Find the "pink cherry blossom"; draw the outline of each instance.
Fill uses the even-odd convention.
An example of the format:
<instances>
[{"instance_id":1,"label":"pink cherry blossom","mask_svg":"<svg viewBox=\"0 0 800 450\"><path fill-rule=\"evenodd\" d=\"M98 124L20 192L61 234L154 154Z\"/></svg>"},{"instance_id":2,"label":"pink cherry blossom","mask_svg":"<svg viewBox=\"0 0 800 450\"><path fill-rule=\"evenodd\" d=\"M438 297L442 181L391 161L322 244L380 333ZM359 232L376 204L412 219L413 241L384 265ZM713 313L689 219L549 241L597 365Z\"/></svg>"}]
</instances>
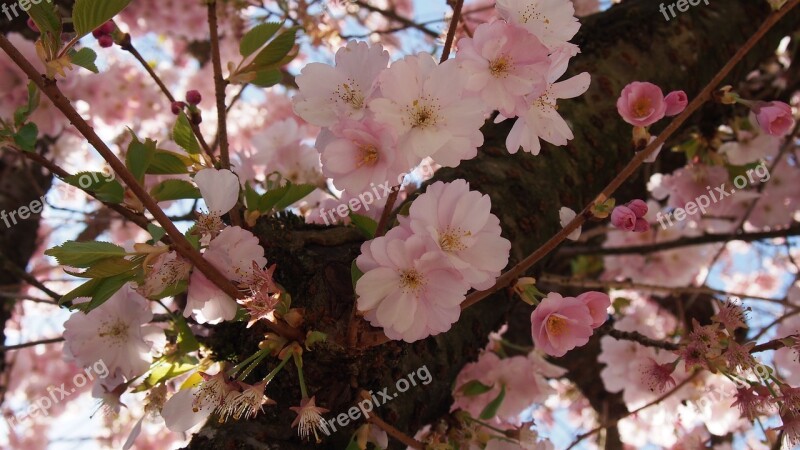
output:
<instances>
[{"instance_id":1,"label":"pink cherry blossom","mask_svg":"<svg viewBox=\"0 0 800 450\"><path fill-rule=\"evenodd\" d=\"M350 41L346 46L339 49L336 54L334 67L320 63L311 63L305 66L296 80L300 91L293 99L294 107L297 114L310 123L320 126L331 126L341 118L361 119L364 115L367 103L377 88L375 82L378 76L387 66L389 55L380 44L370 45L364 42Z\"/></svg>"},{"instance_id":2,"label":"pink cherry blossom","mask_svg":"<svg viewBox=\"0 0 800 450\"><path fill-rule=\"evenodd\" d=\"M163 337L163 332L153 326L147 326L153 316L147 301L127 285L112 296L104 303L87 314L76 312L64 323L65 353L83 366L88 366L102 360L112 374L117 370L128 379L143 374L149 366L152 358L150 353L158 332ZM154 337L147 338L152 332Z\"/></svg>"},{"instance_id":3,"label":"pink cherry blossom","mask_svg":"<svg viewBox=\"0 0 800 450\"><path fill-rule=\"evenodd\" d=\"M356 261L358 267L364 274L356 283L357 307L373 325L383 327L388 338L410 342L447 331L460 317L460 303L464 300L468 285L451 265L447 257L440 251L429 251L436 243L430 243L431 237L415 235L403 227L396 227L384 236L364 243L361 249L362 253Z\"/></svg>"},{"instance_id":4,"label":"pink cherry blossom","mask_svg":"<svg viewBox=\"0 0 800 450\"><path fill-rule=\"evenodd\" d=\"M650 230L650 225L648 221L646 219L642 218L637 218L634 226L632 231L634 232L641 233L646 232Z\"/></svg>"},{"instance_id":5,"label":"pink cherry blossom","mask_svg":"<svg viewBox=\"0 0 800 450\"><path fill-rule=\"evenodd\" d=\"M583 301L572 297L562 297L559 293L552 292L544 298L531 315L532 335L535 346L551 356L563 356L567 351L586 344L593 333L592 325L594 321L589 309Z\"/></svg>"},{"instance_id":6,"label":"pink cherry blossom","mask_svg":"<svg viewBox=\"0 0 800 450\"><path fill-rule=\"evenodd\" d=\"M621 117L628 123L635 126L644 127L651 125L664 117L667 109L667 104L665 101L661 88L649 82L633 82L624 87L617 103L617 110Z\"/></svg>"},{"instance_id":7,"label":"pink cherry blossom","mask_svg":"<svg viewBox=\"0 0 800 450\"><path fill-rule=\"evenodd\" d=\"M417 161L410 161L398 153L396 141L392 132L385 126L369 119L359 122L349 121L333 128L334 138L328 142L321 151L322 170L324 175L331 178L336 187L356 195L369 191L370 183L377 184L396 180L399 175L409 170Z\"/></svg>"},{"instance_id":8,"label":"pink cherry blossom","mask_svg":"<svg viewBox=\"0 0 800 450\"><path fill-rule=\"evenodd\" d=\"M648 206L646 202L640 199L635 199L625 204L626 207L633 211L637 218L643 218L647 214L648 210Z\"/></svg>"},{"instance_id":9,"label":"pink cherry blossom","mask_svg":"<svg viewBox=\"0 0 800 450\"><path fill-rule=\"evenodd\" d=\"M778 101L770 102L758 102L752 108L756 118L756 122L763 132L773 136L783 136L789 133L793 129L795 122L791 108L788 104Z\"/></svg>"},{"instance_id":10,"label":"pink cherry blossom","mask_svg":"<svg viewBox=\"0 0 800 450\"><path fill-rule=\"evenodd\" d=\"M443 166L454 167L462 160L474 158L477 154L477 148L483 144L483 136L480 130L485 118L485 106L479 98L465 95L466 73L460 69L457 62L451 59L438 66L430 54L420 53L393 63L378 79L383 97L370 101L369 108L374 112L376 120L386 124L397 134L399 141L399 150L411 160L414 155L418 158L430 157Z\"/></svg>"},{"instance_id":11,"label":"pink cherry blossom","mask_svg":"<svg viewBox=\"0 0 800 450\"><path fill-rule=\"evenodd\" d=\"M420 195L411 205L407 221L401 217L401 224L407 224L415 235L428 235L436 245L436 249L441 250L470 286L476 289L487 289L492 285L503 268L507 265L511 246L510 241L502 237L499 219L491 213L491 200L488 195L483 195L478 192L469 190L469 184L462 178L449 183L437 182L429 186L424 194Z\"/></svg>"},{"instance_id":12,"label":"pink cherry blossom","mask_svg":"<svg viewBox=\"0 0 800 450\"><path fill-rule=\"evenodd\" d=\"M513 23L519 24L538 37L541 42L551 49L569 41L579 30L580 24L574 16L575 11L572 2L561 0L530 0L526 1L508 0L497 0L496 7L501 17Z\"/></svg>"},{"instance_id":13,"label":"pink cherry blossom","mask_svg":"<svg viewBox=\"0 0 800 450\"><path fill-rule=\"evenodd\" d=\"M671 117L680 114L685 109L688 104L688 98L685 92L681 90L675 91L668 93L665 98L666 107L665 116Z\"/></svg>"},{"instance_id":14,"label":"pink cherry blossom","mask_svg":"<svg viewBox=\"0 0 800 450\"><path fill-rule=\"evenodd\" d=\"M586 92L592 79L588 73L584 72L569 79L559 82L555 82L566 69L566 63L562 67L553 66L550 70L547 87L541 95L532 94L525 97L525 102L518 102L515 112L519 116L506 139L506 146L509 152L513 154L517 152L521 146L524 151L537 155L541 148L540 138L556 146L563 146L574 137L572 130L558 112L557 107L558 99L574 98ZM506 120L504 116L500 115L495 121Z\"/></svg>"},{"instance_id":15,"label":"pink cherry blossom","mask_svg":"<svg viewBox=\"0 0 800 450\"><path fill-rule=\"evenodd\" d=\"M633 231L636 226L637 218L636 213L626 206L621 205L614 208L611 215L611 224L615 227L625 231Z\"/></svg>"},{"instance_id":16,"label":"pink cherry blossom","mask_svg":"<svg viewBox=\"0 0 800 450\"><path fill-rule=\"evenodd\" d=\"M253 261L259 267L263 267L268 263L264 255L264 250L259 244L259 239L250 232L239 227L229 227L222 230L217 237L211 241L203 256L207 260L231 280L239 282L250 279L253 274ZM234 300L205 277L203 273L195 269L190 278L187 303L184 313L185 318L191 315L200 323L218 323L224 320L234 319L238 306Z\"/></svg>"},{"instance_id":17,"label":"pink cherry blossom","mask_svg":"<svg viewBox=\"0 0 800 450\"><path fill-rule=\"evenodd\" d=\"M484 102L491 107L498 110L505 116L512 116L515 103L519 97L543 90L546 84L546 77L549 67L548 50L535 36L519 26L502 21L497 21L487 24L482 24L475 30L473 38L464 38L459 41L456 59L469 74L466 87L468 91L479 92Z\"/></svg>"},{"instance_id":18,"label":"pink cherry blossom","mask_svg":"<svg viewBox=\"0 0 800 450\"><path fill-rule=\"evenodd\" d=\"M541 402L554 391L548 384L545 377L561 377L566 371L547 362L534 352L527 356L515 356L501 359L495 352L483 351L476 362L465 365L457 377L454 386L454 403L451 410L461 409L468 412L474 417L478 417L485 407L500 394L502 387L505 387L506 394L498 410L496 417L492 419L493 425L503 428L510 428L521 425L520 416L532 403ZM462 387L473 380L492 388L481 395L463 395Z\"/></svg>"},{"instance_id":19,"label":"pink cherry blossom","mask_svg":"<svg viewBox=\"0 0 800 450\"><path fill-rule=\"evenodd\" d=\"M608 318L608 314L607 310L611 305L610 297L606 293L595 291L589 291L577 296L576 298L584 303L587 307L592 318L592 328L596 328L602 325Z\"/></svg>"}]
</instances>

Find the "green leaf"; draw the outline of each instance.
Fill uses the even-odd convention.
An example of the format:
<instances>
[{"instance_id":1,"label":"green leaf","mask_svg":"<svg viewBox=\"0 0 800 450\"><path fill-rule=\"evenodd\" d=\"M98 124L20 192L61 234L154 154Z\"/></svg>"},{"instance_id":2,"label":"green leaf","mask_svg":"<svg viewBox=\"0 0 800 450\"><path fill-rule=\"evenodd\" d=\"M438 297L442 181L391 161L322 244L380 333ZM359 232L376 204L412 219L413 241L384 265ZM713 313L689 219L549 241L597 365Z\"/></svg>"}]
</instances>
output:
<instances>
[{"instance_id":1,"label":"green leaf","mask_svg":"<svg viewBox=\"0 0 800 450\"><path fill-rule=\"evenodd\" d=\"M201 198L201 194L198 188L191 183L185 180L172 179L166 180L158 184L151 189L150 194L159 202L164 201L184 199L196 199Z\"/></svg>"},{"instance_id":2,"label":"green leaf","mask_svg":"<svg viewBox=\"0 0 800 450\"><path fill-rule=\"evenodd\" d=\"M487 386L477 380L472 380L467 383L461 386L458 390L464 395L469 397L476 396L483 394L490 391L494 386Z\"/></svg>"},{"instance_id":3,"label":"green leaf","mask_svg":"<svg viewBox=\"0 0 800 450\"><path fill-rule=\"evenodd\" d=\"M351 277L352 283L354 290L356 285L358 281L364 274L358 267L355 259L351 264Z\"/></svg>"},{"instance_id":4,"label":"green leaf","mask_svg":"<svg viewBox=\"0 0 800 450\"><path fill-rule=\"evenodd\" d=\"M260 51L244 71L257 71L274 68L277 64L282 62L289 54L292 50L295 44L296 36L299 27L293 27L286 30L279 35Z\"/></svg>"},{"instance_id":5,"label":"green leaf","mask_svg":"<svg viewBox=\"0 0 800 450\"><path fill-rule=\"evenodd\" d=\"M199 154L201 150L200 146L194 134L188 118L185 113L181 112L173 129L172 138L182 148L191 154Z\"/></svg>"},{"instance_id":6,"label":"green leaf","mask_svg":"<svg viewBox=\"0 0 800 450\"><path fill-rule=\"evenodd\" d=\"M162 228L156 225L152 224L147 224L147 230L151 235L153 244L160 241L162 237L166 234L166 231Z\"/></svg>"},{"instance_id":7,"label":"green leaf","mask_svg":"<svg viewBox=\"0 0 800 450\"><path fill-rule=\"evenodd\" d=\"M185 373L195 368L197 364L192 364L189 360L182 358L177 361L171 361L163 360L155 363L151 370L149 375L144 384L151 387Z\"/></svg>"},{"instance_id":8,"label":"green leaf","mask_svg":"<svg viewBox=\"0 0 800 450\"><path fill-rule=\"evenodd\" d=\"M14 122L17 127L21 126L38 107L40 99L40 93L37 87L33 82L29 82L28 87L28 100L27 104L20 107L15 111L14 118Z\"/></svg>"},{"instance_id":9,"label":"green leaf","mask_svg":"<svg viewBox=\"0 0 800 450\"><path fill-rule=\"evenodd\" d=\"M485 407L480 414L479 418L483 420L488 420L493 418L496 414L504 399L506 392L505 384L501 384L501 390L497 397L488 404Z\"/></svg>"},{"instance_id":10,"label":"green leaf","mask_svg":"<svg viewBox=\"0 0 800 450\"><path fill-rule=\"evenodd\" d=\"M258 72L256 76L250 83L256 86L264 88L270 87L276 85L282 81L283 75L280 70L275 69L271 70L262 71Z\"/></svg>"},{"instance_id":11,"label":"green leaf","mask_svg":"<svg viewBox=\"0 0 800 450\"><path fill-rule=\"evenodd\" d=\"M97 68L96 63L97 54L91 49L87 47L85 47L77 51L73 50L69 52L69 55L73 64L83 67L90 71L95 73L99 73L99 69Z\"/></svg>"},{"instance_id":12,"label":"green leaf","mask_svg":"<svg viewBox=\"0 0 800 450\"><path fill-rule=\"evenodd\" d=\"M79 172L64 179L65 182L81 189L94 194L98 200L110 203L121 203L124 199L124 189L121 184L109 175L99 172Z\"/></svg>"},{"instance_id":13,"label":"green leaf","mask_svg":"<svg viewBox=\"0 0 800 450\"><path fill-rule=\"evenodd\" d=\"M177 343L180 352L185 354L199 349L199 344L184 318L179 315L175 315L175 324L178 332Z\"/></svg>"},{"instance_id":14,"label":"green leaf","mask_svg":"<svg viewBox=\"0 0 800 450\"><path fill-rule=\"evenodd\" d=\"M345 450L361 450L356 438L357 434L358 433L354 433L351 437L351 438ZM323 426L322 428L323 432L326 432L326 436L330 434L327 429L327 428Z\"/></svg>"},{"instance_id":15,"label":"green leaf","mask_svg":"<svg viewBox=\"0 0 800 450\"><path fill-rule=\"evenodd\" d=\"M19 129L19 130L14 136L14 141L23 151L31 152L35 151L35 149L38 133L38 127L33 123L27 123Z\"/></svg>"},{"instance_id":16,"label":"green leaf","mask_svg":"<svg viewBox=\"0 0 800 450\"><path fill-rule=\"evenodd\" d=\"M61 245L45 251L45 254L56 258L60 264L74 267L87 268L97 262L106 258L125 256L126 252L124 248L108 242L84 242L68 241Z\"/></svg>"},{"instance_id":17,"label":"green leaf","mask_svg":"<svg viewBox=\"0 0 800 450\"><path fill-rule=\"evenodd\" d=\"M258 203L258 210L263 212L267 212L272 210L277 203L286 195L289 189L289 185L288 185L270 190L262 195Z\"/></svg>"},{"instance_id":18,"label":"green leaf","mask_svg":"<svg viewBox=\"0 0 800 450\"><path fill-rule=\"evenodd\" d=\"M281 210L300 200L315 190L317 186L309 184L289 184L287 193L273 207L278 210Z\"/></svg>"},{"instance_id":19,"label":"green leaf","mask_svg":"<svg viewBox=\"0 0 800 450\"><path fill-rule=\"evenodd\" d=\"M126 165L139 182L143 184L144 176L148 168L154 157L156 150L156 145L155 141L148 139L143 143L134 137L127 150L126 155Z\"/></svg>"},{"instance_id":20,"label":"green leaf","mask_svg":"<svg viewBox=\"0 0 800 450\"><path fill-rule=\"evenodd\" d=\"M37 4L32 4L28 10L28 14L39 29L42 35L42 41L49 54L55 55L61 47L61 31L62 29L61 18L56 11L56 6L54 2L50 1L41 1Z\"/></svg>"},{"instance_id":21,"label":"green leaf","mask_svg":"<svg viewBox=\"0 0 800 450\"><path fill-rule=\"evenodd\" d=\"M266 23L256 26L245 34L240 44L240 52L242 56L247 57L260 48L270 39L274 36L277 31L281 28L282 24L280 23Z\"/></svg>"},{"instance_id":22,"label":"green leaf","mask_svg":"<svg viewBox=\"0 0 800 450\"><path fill-rule=\"evenodd\" d=\"M74 27L78 37L86 35L114 17L127 7L131 0L76 0L73 9L72 17Z\"/></svg>"},{"instance_id":23,"label":"green leaf","mask_svg":"<svg viewBox=\"0 0 800 450\"><path fill-rule=\"evenodd\" d=\"M249 211L255 211L259 209L260 195L250 186L249 182L245 182L245 200L246 206Z\"/></svg>"},{"instance_id":24,"label":"green leaf","mask_svg":"<svg viewBox=\"0 0 800 450\"><path fill-rule=\"evenodd\" d=\"M188 173L187 166L192 164L188 157L186 160L182 159L182 155L168 151L162 150L156 150L150 163L146 171L147 174L157 174L161 175L172 174L183 174Z\"/></svg>"},{"instance_id":25,"label":"green leaf","mask_svg":"<svg viewBox=\"0 0 800 450\"><path fill-rule=\"evenodd\" d=\"M123 257L113 257L111 258L106 258L93 263L90 268L83 272L72 272L65 270L65 272L73 276L84 278L106 278L134 270L141 265L141 261L134 261L128 260Z\"/></svg>"},{"instance_id":26,"label":"green leaf","mask_svg":"<svg viewBox=\"0 0 800 450\"><path fill-rule=\"evenodd\" d=\"M353 224L357 228L364 234L367 239L373 239L375 235L377 228L378 223L371 218L363 215L357 214L351 211L349 215L350 219Z\"/></svg>"},{"instance_id":27,"label":"green leaf","mask_svg":"<svg viewBox=\"0 0 800 450\"><path fill-rule=\"evenodd\" d=\"M80 297L89 297L92 299L87 303L83 303L79 305L72 305L74 309L77 309L86 313L100 306L128 282L136 276L134 272L126 273L106 278L96 278L89 281L63 296L59 303L64 304Z\"/></svg>"}]
</instances>

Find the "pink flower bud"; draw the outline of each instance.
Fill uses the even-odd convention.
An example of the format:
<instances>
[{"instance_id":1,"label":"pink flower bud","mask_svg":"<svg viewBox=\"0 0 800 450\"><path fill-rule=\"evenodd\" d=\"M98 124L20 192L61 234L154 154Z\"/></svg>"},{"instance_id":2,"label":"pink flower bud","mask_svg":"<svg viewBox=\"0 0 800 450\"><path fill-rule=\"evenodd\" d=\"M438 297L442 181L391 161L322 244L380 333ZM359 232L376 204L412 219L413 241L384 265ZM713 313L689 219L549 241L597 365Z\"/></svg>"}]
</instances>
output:
<instances>
[{"instance_id":1,"label":"pink flower bud","mask_svg":"<svg viewBox=\"0 0 800 450\"><path fill-rule=\"evenodd\" d=\"M185 103L180 101L176 101L171 104L171 110L174 115L179 115L180 113L186 105Z\"/></svg>"},{"instance_id":2,"label":"pink flower bud","mask_svg":"<svg viewBox=\"0 0 800 450\"><path fill-rule=\"evenodd\" d=\"M33 20L34 19L28 18L27 22L27 26L32 30L37 33L41 31L39 29L38 27Z\"/></svg>"},{"instance_id":3,"label":"pink flower bud","mask_svg":"<svg viewBox=\"0 0 800 450\"><path fill-rule=\"evenodd\" d=\"M636 199L631 201L624 205L634 212L637 218L642 218L648 213L648 207L645 201L638 199Z\"/></svg>"},{"instance_id":4,"label":"pink flower bud","mask_svg":"<svg viewBox=\"0 0 800 450\"><path fill-rule=\"evenodd\" d=\"M645 232L650 230L650 225L648 221L642 218L637 218L633 230L635 232Z\"/></svg>"},{"instance_id":5,"label":"pink flower bud","mask_svg":"<svg viewBox=\"0 0 800 450\"><path fill-rule=\"evenodd\" d=\"M611 217L611 222L614 227L627 231L633 231L635 227L637 219L636 214L631 209L626 206L616 206L612 212Z\"/></svg>"},{"instance_id":6,"label":"pink flower bud","mask_svg":"<svg viewBox=\"0 0 800 450\"><path fill-rule=\"evenodd\" d=\"M98 42L101 47L103 48L107 48L112 47L114 43L113 38L109 35L103 35L98 38Z\"/></svg>"},{"instance_id":7,"label":"pink flower bud","mask_svg":"<svg viewBox=\"0 0 800 450\"><path fill-rule=\"evenodd\" d=\"M681 90L679 91L674 91L670 93L665 97L666 109L665 115L671 117L679 114L684 111L684 110L688 104L688 99L686 93Z\"/></svg>"},{"instance_id":8,"label":"pink flower bud","mask_svg":"<svg viewBox=\"0 0 800 450\"><path fill-rule=\"evenodd\" d=\"M620 115L626 122L634 126L645 127L651 125L664 117L667 108L662 91L659 87L651 83L645 82L632 82L624 88L617 102L617 108Z\"/></svg>"},{"instance_id":9,"label":"pink flower bud","mask_svg":"<svg viewBox=\"0 0 800 450\"><path fill-rule=\"evenodd\" d=\"M582 301L588 308L593 321L591 325L593 329L602 325L607 320L608 316L607 310L611 303L610 298L606 293L595 291L589 291L577 296L577 299Z\"/></svg>"},{"instance_id":10,"label":"pink flower bud","mask_svg":"<svg viewBox=\"0 0 800 450\"><path fill-rule=\"evenodd\" d=\"M187 92L186 97L186 101L191 105L197 105L201 102L202 98L201 94L196 90L191 90Z\"/></svg>"},{"instance_id":11,"label":"pink flower bud","mask_svg":"<svg viewBox=\"0 0 800 450\"><path fill-rule=\"evenodd\" d=\"M788 104L778 101L760 102L754 105L752 109L756 117L757 123L763 132L775 136L783 136L789 133L793 127L795 122L792 113L791 108Z\"/></svg>"},{"instance_id":12,"label":"pink flower bud","mask_svg":"<svg viewBox=\"0 0 800 450\"><path fill-rule=\"evenodd\" d=\"M101 37L107 35L100 29L102 28L98 28L92 31L92 36L98 39Z\"/></svg>"},{"instance_id":13,"label":"pink flower bud","mask_svg":"<svg viewBox=\"0 0 800 450\"><path fill-rule=\"evenodd\" d=\"M109 35L112 33L116 30L116 26L113 21L108 21L102 25L98 28L102 33L102 34Z\"/></svg>"}]
</instances>

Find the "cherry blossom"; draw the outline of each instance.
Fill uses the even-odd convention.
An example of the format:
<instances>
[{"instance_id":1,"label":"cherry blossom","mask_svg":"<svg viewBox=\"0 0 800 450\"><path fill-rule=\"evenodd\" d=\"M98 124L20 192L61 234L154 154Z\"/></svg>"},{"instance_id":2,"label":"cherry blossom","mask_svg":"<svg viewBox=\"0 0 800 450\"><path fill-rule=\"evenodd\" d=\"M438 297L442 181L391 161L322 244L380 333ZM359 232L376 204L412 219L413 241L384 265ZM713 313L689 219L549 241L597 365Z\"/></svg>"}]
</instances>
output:
<instances>
[{"instance_id":1,"label":"cherry blossom","mask_svg":"<svg viewBox=\"0 0 800 450\"><path fill-rule=\"evenodd\" d=\"M296 80L301 92L293 98L294 109L300 117L312 124L325 127L335 124L339 118L344 117L359 120L364 116L367 104L377 88L375 82L379 74L387 67L389 55L381 45L370 45L364 42L350 41L346 46L339 49L336 54L334 67L320 63L311 63L305 66Z\"/></svg>"},{"instance_id":2,"label":"cherry blossom","mask_svg":"<svg viewBox=\"0 0 800 450\"><path fill-rule=\"evenodd\" d=\"M579 30L580 24L574 16L574 7L571 2L560 0L532 0L523 2L512 0L497 0L496 7L501 16L510 22L519 24L538 37L550 50L569 41Z\"/></svg>"},{"instance_id":3,"label":"cherry blossom","mask_svg":"<svg viewBox=\"0 0 800 450\"><path fill-rule=\"evenodd\" d=\"M764 133L775 136L783 136L789 133L793 129L795 122L790 105L783 102L774 101L770 102L758 102L752 107L755 114L756 122Z\"/></svg>"},{"instance_id":4,"label":"cherry blossom","mask_svg":"<svg viewBox=\"0 0 800 450\"><path fill-rule=\"evenodd\" d=\"M163 331L154 326L147 325L152 319L153 315L146 300L129 287L124 287L100 306L88 313L76 312L64 324L65 354L83 366L89 366L98 361L103 361L112 373L119 370L122 375L129 379L145 372L150 364L153 343L161 333L163 341Z\"/></svg>"},{"instance_id":5,"label":"cherry blossom","mask_svg":"<svg viewBox=\"0 0 800 450\"><path fill-rule=\"evenodd\" d=\"M551 356L563 356L569 350L586 344L593 333L593 318L585 302L573 297L562 297L559 293L552 292L544 298L531 315L532 334L535 346Z\"/></svg>"},{"instance_id":6,"label":"cherry blossom","mask_svg":"<svg viewBox=\"0 0 800 450\"><path fill-rule=\"evenodd\" d=\"M645 127L651 125L664 117L666 113L668 105L660 88L652 83L635 81L627 85L622 91L617 103L617 108L618 112L626 122L632 125L640 127Z\"/></svg>"},{"instance_id":7,"label":"cherry blossom","mask_svg":"<svg viewBox=\"0 0 800 450\"><path fill-rule=\"evenodd\" d=\"M398 135L400 152L410 158L415 156L419 158L430 157L443 166L454 167L462 160L474 158L477 154L477 148L483 144L483 136L480 130L485 118L485 108L480 98L464 95L467 75L453 59L438 66L431 55L420 53L395 62L379 76L382 97L370 101L369 106L377 121L387 124Z\"/></svg>"},{"instance_id":8,"label":"cherry blossom","mask_svg":"<svg viewBox=\"0 0 800 450\"><path fill-rule=\"evenodd\" d=\"M460 315L460 303L464 300L468 285L442 252L429 250L434 244L429 236L412 235L410 231L398 226L385 235L362 245L361 254L356 261L358 267L364 274L356 283L357 307L373 325L382 327L389 338L411 342L449 330Z\"/></svg>"},{"instance_id":9,"label":"cherry blossom","mask_svg":"<svg viewBox=\"0 0 800 450\"><path fill-rule=\"evenodd\" d=\"M456 180L450 183L437 182L429 186L424 194L420 195L411 205L407 221L403 218L400 223L407 227L416 235L429 235L436 244L436 248L441 250L447 257L452 265L474 289L486 289L492 285L502 269L507 265L511 242L500 236L501 230L498 218L490 212L491 200L488 196L469 190L469 184L464 180Z\"/></svg>"},{"instance_id":10,"label":"cherry blossom","mask_svg":"<svg viewBox=\"0 0 800 450\"><path fill-rule=\"evenodd\" d=\"M464 38L459 41L456 59L469 75L466 87L468 91L479 92L484 102L491 107L498 110L505 116L513 116L514 106L519 97L543 90L546 83L546 77L549 66L548 51L537 38L526 30L515 25L502 21L496 21L488 24L482 24L475 30L473 38Z\"/></svg>"}]
</instances>

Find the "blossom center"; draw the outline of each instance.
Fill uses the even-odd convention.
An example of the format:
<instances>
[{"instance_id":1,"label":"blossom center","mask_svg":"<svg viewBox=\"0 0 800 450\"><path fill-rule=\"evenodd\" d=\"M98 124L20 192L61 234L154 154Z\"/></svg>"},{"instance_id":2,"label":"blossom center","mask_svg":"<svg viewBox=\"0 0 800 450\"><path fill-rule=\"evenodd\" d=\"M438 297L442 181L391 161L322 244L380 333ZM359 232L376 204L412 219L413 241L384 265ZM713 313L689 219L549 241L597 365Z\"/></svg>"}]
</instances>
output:
<instances>
[{"instance_id":1,"label":"blossom center","mask_svg":"<svg viewBox=\"0 0 800 450\"><path fill-rule=\"evenodd\" d=\"M413 108L409 111L412 127L417 128L428 128L436 125L439 121L438 108L429 104L423 104L418 100L414 100L413 104Z\"/></svg>"},{"instance_id":2,"label":"blossom center","mask_svg":"<svg viewBox=\"0 0 800 450\"><path fill-rule=\"evenodd\" d=\"M652 110L652 104L649 98L645 97L638 99L634 102L633 107L633 111L636 116L642 118L648 116Z\"/></svg>"},{"instance_id":3,"label":"blossom center","mask_svg":"<svg viewBox=\"0 0 800 450\"><path fill-rule=\"evenodd\" d=\"M359 109L363 108L364 102L364 96L357 87L352 86L348 83L343 83L336 89L335 93L343 102L350 105L354 109Z\"/></svg>"},{"instance_id":4,"label":"blossom center","mask_svg":"<svg viewBox=\"0 0 800 450\"><path fill-rule=\"evenodd\" d=\"M361 155L361 160L357 164L357 169L365 165L368 166L374 166L377 162L379 158L378 152L377 148L373 145L363 145L359 147Z\"/></svg>"},{"instance_id":5,"label":"blossom center","mask_svg":"<svg viewBox=\"0 0 800 450\"><path fill-rule=\"evenodd\" d=\"M548 334L552 336L560 336L566 331L567 327L567 323L566 319L562 316L555 314L551 314L547 319L545 324Z\"/></svg>"},{"instance_id":6,"label":"blossom center","mask_svg":"<svg viewBox=\"0 0 800 450\"><path fill-rule=\"evenodd\" d=\"M449 228L440 233L439 242L440 247L443 251L452 252L463 250L467 248L465 244L462 242L462 238L470 235L470 232L465 232L459 228Z\"/></svg>"},{"instance_id":7,"label":"blossom center","mask_svg":"<svg viewBox=\"0 0 800 450\"><path fill-rule=\"evenodd\" d=\"M489 69L492 75L496 78L506 78L513 66L513 63L510 57L503 55L490 63Z\"/></svg>"},{"instance_id":8,"label":"blossom center","mask_svg":"<svg viewBox=\"0 0 800 450\"><path fill-rule=\"evenodd\" d=\"M99 331L99 337L107 338L112 345L118 346L126 342L129 329L129 325L121 319L115 319L117 320L111 323L107 322L103 324Z\"/></svg>"},{"instance_id":9,"label":"blossom center","mask_svg":"<svg viewBox=\"0 0 800 450\"><path fill-rule=\"evenodd\" d=\"M400 282L401 290L404 292L412 291L412 292L416 293L424 287L426 281L424 275L415 269L408 269L400 272Z\"/></svg>"}]
</instances>

